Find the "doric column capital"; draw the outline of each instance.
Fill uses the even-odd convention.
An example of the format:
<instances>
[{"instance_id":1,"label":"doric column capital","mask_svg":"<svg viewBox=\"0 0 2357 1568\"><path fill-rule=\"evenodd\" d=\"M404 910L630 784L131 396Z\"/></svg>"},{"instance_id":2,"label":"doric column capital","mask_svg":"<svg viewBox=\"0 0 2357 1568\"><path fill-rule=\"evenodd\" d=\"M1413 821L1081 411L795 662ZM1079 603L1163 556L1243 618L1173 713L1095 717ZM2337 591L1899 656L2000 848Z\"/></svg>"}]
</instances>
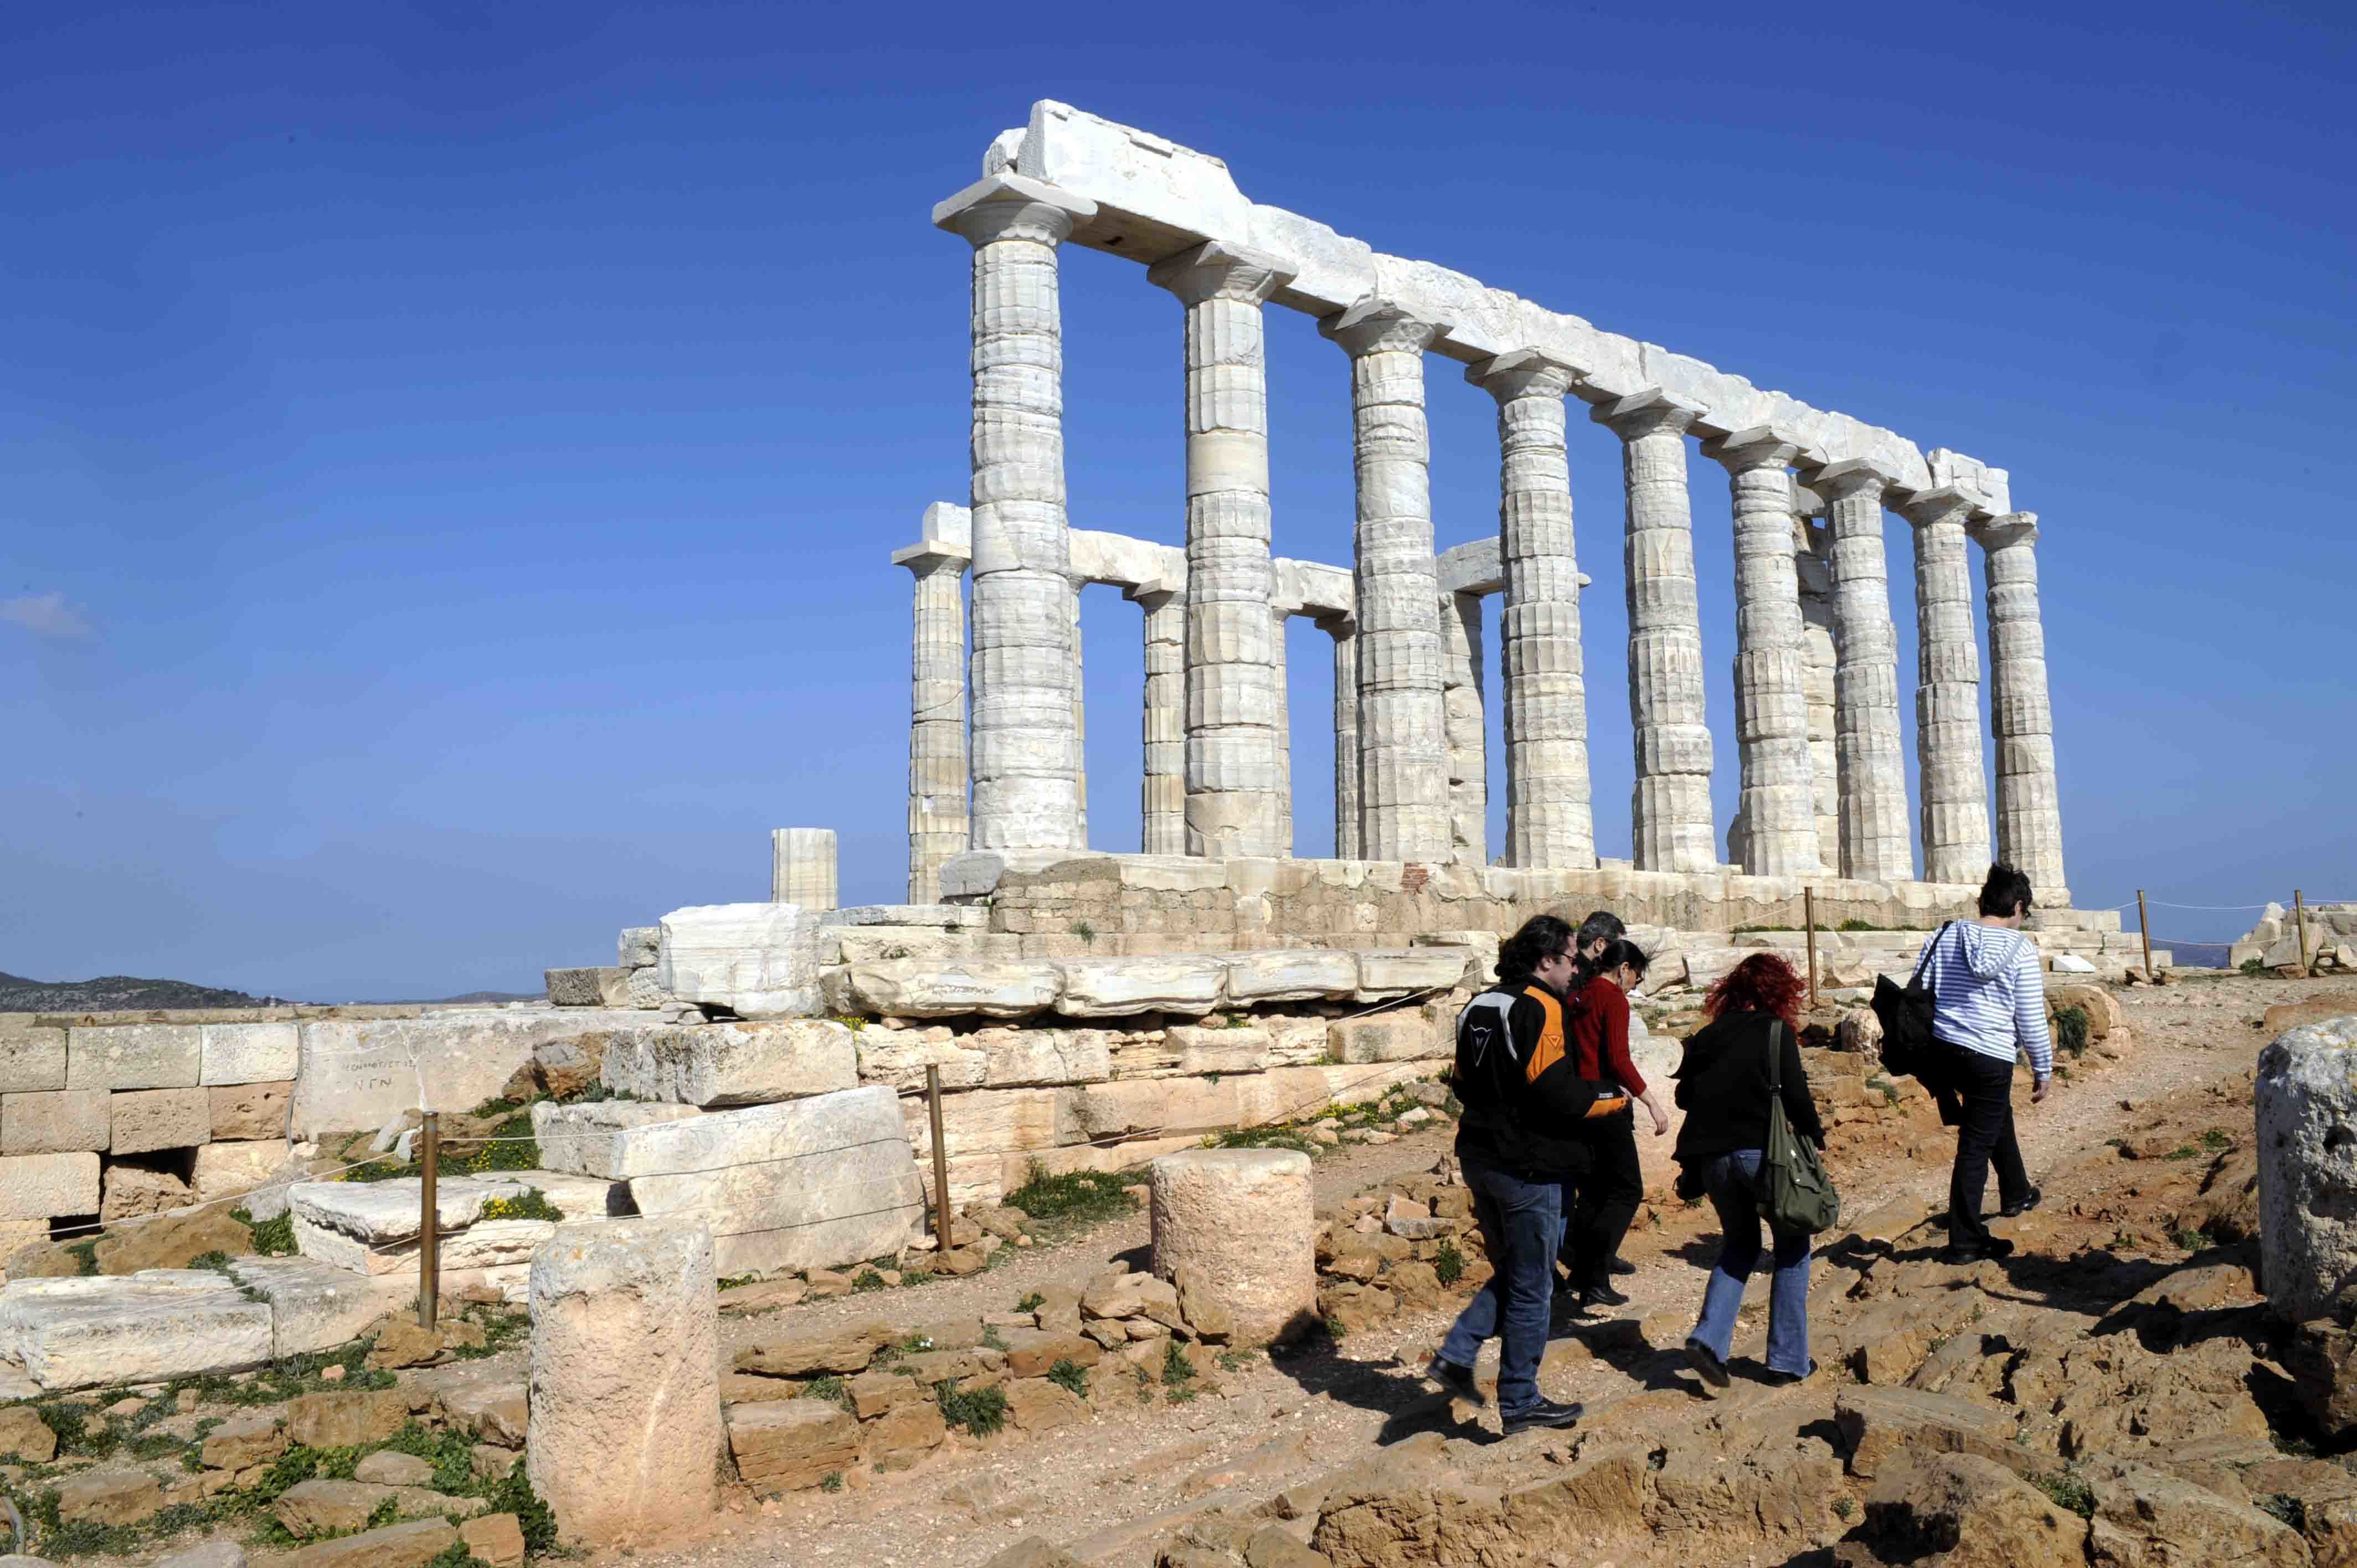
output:
<instances>
[{"instance_id":1,"label":"doric column capital","mask_svg":"<svg viewBox=\"0 0 2357 1568\"><path fill-rule=\"evenodd\" d=\"M1275 254L1214 239L1154 263L1147 270L1148 283L1174 293L1188 306L1218 298L1259 306L1294 277L1297 270Z\"/></svg>"},{"instance_id":2,"label":"doric column capital","mask_svg":"<svg viewBox=\"0 0 2357 1568\"><path fill-rule=\"evenodd\" d=\"M1881 464L1870 458L1853 458L1827 464L1806 475L1808 486L1829 501L1844 500L1869 493L1878 496L1895 483L1896 476Z\"/></svg>"},{"instance_id":3,"label":"doric column capital","mask_svg":"<svg viewBox=\"0 0 2357 1568\"><path fill-rule=\"evenodd\" d=\"M1564 396L1585 378L1585 371L1534 349L1518 349L1468 366L1464 376L1469 383L1491 392L1501 403L1526 395Z\"/></svg>"},{"instance_id":4,"label":"doric column capital","mask_svg":"<svg viewBox=\"0 0 2357 1568\"><path fill-rule=\"evenodd\" d=\"M1964 523L1978 507L1977 498L1953 486L1941 486L1914 492L1894 508L1911 524L1919 528L1944 523Z\"/></svg>"},{"instance_id":5,"label":"doric column capital","mask_svg":"<svg viewBox=\"0 0 2357 1568\"><path fill-rule=\"evenodd\" d=\"M932 219L935 225L961 235L977 247L1002 239L1022 240L1052 246L1069 237L1075 226L1095 217L1097 209L1094 201L1049 184L1017 175L997 174L976 182L933 207Z\"/></svg>"},{"instance_id":6,"label":"doric column capital","mask_svg":"<svg viewBox=\"0 0 2357 1568\"><path fill-rule=\"evenodd\" d=\"M963 575L970 565L970 553L966 551L944 545L938 542L928 542L894 550L891 556L892 564L909 568L916 577L925 577L945 570Z\"/></svg>"},{"instance_id":7,"label":"doric column capital","mask_svg":"<svg viewBox=\"0 0 2357 1568\"><path fill-rule=\"evenodd\" d=\"M1704 441L1702 452L1723 465L1733 474L1765 468L1787 468L1809 448L1803 438L1780 427L1770 424L1751 427Z\"/></svg>"},{"instance_id":8,"label":"doric column capital","mask_svg":"<svg viewBox=\"0 0 2357 1568\"><path fill-rule=\"evenodd\" d=\"M2018 511L2004 514L1967 527L1967 534L1990 553L2008 547L2034 544L2039 535L2037 513L2026 511Z\"/></svg>"},{"instance_id":9,"label":"doric column capital","mask_svg":"<svg viewBox=\"0 0 2357 1568\"><path fill-rule=\"evenodd\" d=\"M1452 324L1448 321L1420 317L1397 302L1372 294L1340 313L1319 319L1319 333L1336 342L1354 359L1380 351L1422 352Z\"/></svg>"},{"instance_id":10,"label":"doric column capital","mask_svg":"<svg viewBox=\"0 0 2357 1568\"><path fill-rule=\"evenodd\" d=\"M1345 614L1329 614L1317 617L1312 623L1316 628L1340 641L1355 636L1358 628L1355 616Z\"/></svg>"},{"instance_id":11,"label":"doric column capital","mask_svg":"<svg viewBox=\"0 0 2357 1568\"><path fill-rule=\"evenodd\" d=\"M1124 597L1138 604L1150 613L1184 598L1185 579L1162 578L1125 587Z\"/></svg>"},{"instance_id":12,"label":"doric column capital","mask_svg":"<svg viewBox=\"0 0 2357 1568\"><path fill-rule=\"evenodd\" d=\"M1706 411L1704 404L1663 391L1655 386L1593 407L1590 418L1611 429L1626 442L1665 430L1683 436Z\"/></svg>"}]
</instances>

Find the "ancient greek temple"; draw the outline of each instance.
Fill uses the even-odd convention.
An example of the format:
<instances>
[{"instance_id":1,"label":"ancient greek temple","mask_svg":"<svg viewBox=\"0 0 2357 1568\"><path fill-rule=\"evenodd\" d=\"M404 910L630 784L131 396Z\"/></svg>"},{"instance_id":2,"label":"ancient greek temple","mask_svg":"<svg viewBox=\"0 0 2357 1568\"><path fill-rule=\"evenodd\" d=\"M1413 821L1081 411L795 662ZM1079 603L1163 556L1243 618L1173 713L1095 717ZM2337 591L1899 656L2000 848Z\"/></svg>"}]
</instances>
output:
<instances>
[{"instance_id":1,"label":"ancient greek temple","mask_svg":"<svg viewBox=\"0 0 2357 1568\"><path fill-rule=\"evenodd\" d=\"M945 865L967 852L1086 850L1078 587L1114 583L1141 607L1145 642L1143 852L1232 860L1293 854L1284 620L1305 616L1333 636L1336 858L1575 872L1616 865L1699 879L1739 875L1976 885L1993 854L1969 544L1985 551L1996 787L1994 854L2024 868L2048 908L2068 907L2031 513L2012 510L2007 472L1795 399L1430 263L1383 254L1306 217L1247 200L1220 160L1049 101L987 149L982 178L936 207L934 223L971 243L973 413L971 505L928 508L920 542L893 554L915 577L909 899L932 902ZM1133 260L1181 304L1187 385L1184 548L1071 528L1065 505L1058 265L1067 244ZM1580 606L1565 429L1572 398L1623 442L1628 671L1636 770L1630 858L1600 862L1592 821ZM1313 315L1352 387L1357 502L1352 561L1346 569L1274 554L1262 331L1270 304ZM1738 811L1719 855L1689 497L1688 443L1725 471L1733 499ZM1426 377L1437 355L1495 401L1501 470L1497 537L1437 553L1428 486ZM1921 876L1912 859L1884 514L1904 521L1914 545ZM1488 845L1482 622L1487 597L1499 597L1507 842Z\"/></svg>"}]
</instances>

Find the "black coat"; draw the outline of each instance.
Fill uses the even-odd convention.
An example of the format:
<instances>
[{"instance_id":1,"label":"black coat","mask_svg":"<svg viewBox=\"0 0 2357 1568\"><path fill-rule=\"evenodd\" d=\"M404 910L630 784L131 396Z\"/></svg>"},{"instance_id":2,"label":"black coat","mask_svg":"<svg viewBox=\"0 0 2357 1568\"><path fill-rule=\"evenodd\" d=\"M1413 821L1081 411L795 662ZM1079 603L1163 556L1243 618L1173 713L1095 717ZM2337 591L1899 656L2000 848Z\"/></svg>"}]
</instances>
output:
<instances>
[{"instance_id":1,"label":"black coat","mask_svg":"<svg viewBox=\"0 0 2357 1568\"><path fill-rule=\"evenodd\" d=\"M1770 1014L1745 1013L1723 1015L1688 1039L1676 1078L1675 1101L1685 1112L1674 1155L1681 1165L1691 1165L1738 1150L1765 1147L1769 1106L1768 1049L1771 1027L1781 1034L1781 1096L1788 1122L1794 1133L1823 1147L1824 1133L1810 1092L1795 1035Z\"/></svg>"}]
</instances>

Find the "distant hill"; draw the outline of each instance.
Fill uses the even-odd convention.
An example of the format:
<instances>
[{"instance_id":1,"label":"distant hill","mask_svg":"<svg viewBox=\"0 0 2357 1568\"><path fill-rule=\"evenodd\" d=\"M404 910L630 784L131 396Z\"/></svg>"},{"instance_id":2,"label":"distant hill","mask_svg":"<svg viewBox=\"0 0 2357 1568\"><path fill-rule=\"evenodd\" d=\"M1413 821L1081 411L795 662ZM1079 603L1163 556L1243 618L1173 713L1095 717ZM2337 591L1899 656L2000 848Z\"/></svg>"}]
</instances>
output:
<instances>
[{"instance_id":1,"label":"distant hill","mask_svg":"<svg viewBox=\"0 0 2357 1568\"><path fill-rule=\"evenodd\" d=\"M73 1013L171 1008L210 1008L251 1007L265 1004L265 1000L234 990L205 986L181 981L109 976L77 982L43 982L0 972L0 1012Z\"/></svg>"}]
</instances>

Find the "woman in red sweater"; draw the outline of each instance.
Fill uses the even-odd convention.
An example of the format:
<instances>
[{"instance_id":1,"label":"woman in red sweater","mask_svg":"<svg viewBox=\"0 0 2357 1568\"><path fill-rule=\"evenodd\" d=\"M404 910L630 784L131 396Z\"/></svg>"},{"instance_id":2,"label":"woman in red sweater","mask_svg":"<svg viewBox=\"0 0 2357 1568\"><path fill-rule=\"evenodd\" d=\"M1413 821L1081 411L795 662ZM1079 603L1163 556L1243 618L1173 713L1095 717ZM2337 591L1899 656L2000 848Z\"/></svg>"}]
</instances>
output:
<instances>
[{"instance_id":1,"label":"woman in red sweater","mask_svg":"<svg viewBox=\"0 0 2357 1568\"><path fill-rule=\"evenodd\" d=\"M1590 1169L1566 1183L1566 1221L1562 1255L1581 1310L1625 1305L1629 1298L1609 1283L1612 1262L1644 1194L1631 1110L1584 1123L1577 1131L1591 1153ZM1648 968L1648 956L1632 942L1618 938L1582 966L1588 978L1570 1000L1566 1030L1575 1072L1584 1078L1618 1083L1649 1112L1654 1136L1666 1134L1670 1122L1659 1098L1635 1067L1629 1053L1630 993Z\"/></svg>"}]
</instances>

